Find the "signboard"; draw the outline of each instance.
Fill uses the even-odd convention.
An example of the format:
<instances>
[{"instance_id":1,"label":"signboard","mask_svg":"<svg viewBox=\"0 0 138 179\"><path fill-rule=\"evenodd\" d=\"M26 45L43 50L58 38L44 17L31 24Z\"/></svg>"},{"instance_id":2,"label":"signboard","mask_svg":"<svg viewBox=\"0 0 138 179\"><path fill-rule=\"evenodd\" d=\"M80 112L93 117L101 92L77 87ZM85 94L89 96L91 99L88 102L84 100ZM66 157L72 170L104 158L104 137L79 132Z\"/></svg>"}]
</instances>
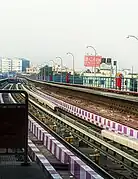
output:
<instances>
[{"instance_id":1,"label":"signboard","mask_svg":"<svg viewBox=\"0 0 138 179\"><path fill-rule=\"evenodd\" d=\"M12 105L10 104L5 105L0 104L0 148L24 148L26 144L25 134L26 134L27 127L26 110L25 105L17 104Z\"/></svg>"},{"instance_id":2,"label":"signboard","mask_svg":"<svg viewBox=\"0 0 138 179\"><path fill-rule=\"evenodd\" d=\"M102 57L103 56L96 56L96 58L95 60L95 56L85 56L84 59L84 66L87 67L99 67L101 63Z\"/></svg>"}]
</instances>

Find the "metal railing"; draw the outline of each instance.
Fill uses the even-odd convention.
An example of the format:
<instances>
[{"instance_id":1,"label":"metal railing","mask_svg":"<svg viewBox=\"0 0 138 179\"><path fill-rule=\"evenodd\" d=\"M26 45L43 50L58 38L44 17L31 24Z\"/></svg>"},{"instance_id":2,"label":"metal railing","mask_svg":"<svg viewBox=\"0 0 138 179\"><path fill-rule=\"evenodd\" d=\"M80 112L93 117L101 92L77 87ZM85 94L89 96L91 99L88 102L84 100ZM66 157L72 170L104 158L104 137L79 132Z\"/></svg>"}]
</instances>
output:
<instances>
[{"instance_id":1,"label":"metal railing","mask_svg":"<svg viewBox=\"0 0 138 179\"><path fill-rule=\"evenodd\" d=\"M122 78L119 83L118 79L115 77L108 77L96 76L98 77L90 76L74 76L74 84L76 84L91 87L96 87L110 89L117 89L123 91L131 91L138 92L138 78L132 78L134 77L128 78ZM38 75L40 76L35 76L31 79L37 80L51 82L61 83L61 77L62 76L58 75L42 76ZM63 75L62 78L62 83L73 84L73 77L71 74L67 80L67 75Z\"/></svg>"}]
</instances>

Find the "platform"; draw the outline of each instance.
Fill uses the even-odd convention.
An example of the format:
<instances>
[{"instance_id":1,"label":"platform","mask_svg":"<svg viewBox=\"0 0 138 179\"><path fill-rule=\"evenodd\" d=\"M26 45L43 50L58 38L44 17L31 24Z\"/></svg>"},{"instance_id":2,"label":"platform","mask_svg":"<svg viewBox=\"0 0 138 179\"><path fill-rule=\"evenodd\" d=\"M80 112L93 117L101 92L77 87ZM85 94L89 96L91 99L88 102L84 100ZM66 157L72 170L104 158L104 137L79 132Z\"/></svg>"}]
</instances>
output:
<instances>
[{"instance_id":1,"label":"platform","mask_svg":"<svg viewBox=\"0 0 138 179\"><path fill-rule=\"evenodd\" d=\"M29 78L26 78L26 79L31 81L32 82L36 82L38 83L47 85L55 87L62 88L70 90L74 90L75 91L87 93L92 94L99 95L112 98L120 99L133 102L138 102L138 97L136 96L132 96L128 95L120 94L109 92L95 90L88 88L79 87L73 86L70 85L70 86L64 84L50 83L42 81L33 80Z\"/></svg>"},{"instance_id":2,"label":"platform","mask_svg":"<svg viewBox=\"0 0 138 179\"><path fill-rule=\"evenodd\" d=\"M48 85L54 86L56 87L68 89L76 91L88 93L92 94L99 95L112 98L120 99L129 101L138 102L138 98L136 96L132 96L120 94L108 92L95 90L87 88L85 88L77 87L77 88L73 86L59 85L58 84L46 83Z\"/></svg>"},{"instance_id":3,"label":"platform","mask_svg":"<svg viewBox=\"0 0 138 179\"><path fill-rule=\"evenodd\" d=\"M0 164L0 178L3 179L45 179L46 177L42 170L36 163L31 163L31 165L26 167L25 166L21 166L19 162L13 162L13 164L10 160L10 162L6 162L5 165L2 161L3 164Z\"/></svg>"}]
</instances>

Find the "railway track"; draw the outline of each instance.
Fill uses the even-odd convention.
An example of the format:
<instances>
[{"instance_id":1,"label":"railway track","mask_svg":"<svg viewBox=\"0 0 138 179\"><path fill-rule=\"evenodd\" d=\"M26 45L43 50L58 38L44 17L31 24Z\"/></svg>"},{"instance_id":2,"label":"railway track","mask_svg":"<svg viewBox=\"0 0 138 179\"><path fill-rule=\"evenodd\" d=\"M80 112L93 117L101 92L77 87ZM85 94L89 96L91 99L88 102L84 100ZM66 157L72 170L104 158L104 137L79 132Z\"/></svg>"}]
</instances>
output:
<instances>
[{"instance_id":1,"label":"railway track","mask_svg":"<svg viewBox=\"0 0 138 179\"><path fill-rule=\"evenodd\" d=\"M64 140L64 136L60 136L60 134L56 131L53 129L53 125L50 124L52 124L49 116L42 115L45 113L39 111L38 107L34 108L33 108L34 106L32 102L29 102L29 115L38 123L44 128L51 134L59 140L57 141L59 141L64 144L67 148L73 152L87 164L91 167L95 169L93 170L96 170L96 172L108 179L109 178L114 179L114 177L112 177L109 173L104 170L94 162L91 160L89 160L89 158L83 154L83 153L76 149L77 148L73 146ZM16 97L14 96L16 99L17 100L21 102L22 104L23 97L18 95L18 97L16 94ZM46 123L46 121L43 121L44 118L50 120L50 123ZM35 110L35 115L34 113Z\"/></svg>"},{"instance_id":2,"label":"railway track","mask_svg":"<svg viewBox=\"0 0 138 179\"><path fill-rule=\"evenodd\" d=\"M62 178L69 179L70 177L73 178L73 176L67 176L67 175L63 169L64 166L62 164L61 167L63 171L59 171L60 167L59 161L58 164L54 163L55 166L56 164L56 168L61 175L62 177L63 175L66 176ZM15 96L14 94L14 99L15 97L16 101L20 101L18 102L22 103L22 99L24 101L23 97L16 94ZM50 156L47 156L48 151L44 152L44 150L45 146L42 150L42 153L45 153L47 158L48 157ZM37 145L38 148L42 148L42 145L40 141L39 143L41 144L39 145L36 141ZM36 119L30 112L29 115L35 119ZM98 174L96 178L96 176L93 178L95 178L99 179ZM105 175L109 177L106 177L108 179L109 178L113 178L111 177L110 177L107 175ZM42 127L43 125L43 127L45 126L40 123ZM36 120L37 122L38 124L38 119ZM50 158L53 158L51 155ZM31 139L33 140L32 137ZM67 168L66 166L65 168ZM46 129L46 126L45 127Z\"/></svg>"},{"instance_id":3,"label":"railway track","mask_svg":"<svg viewBox=\"0 0 138 179\"><path fill-rule=\"evenodd\" d=\"M12 103L11 99L9 98L9 94L7 93L2 93L1 96L3 100L3 103L9 104ZM10 86L10 84L4 87L5 91L7 89L11 89L13 85L11 84Z\"/></svg>"},{"instance_id":4,"label":"railway track","mask_svg":"<svg viewBox=\"0 0 138 179\"><path fill-rule=\"evenodd\" d=\"M72 90L64 88L60 88L55 86L50 86L33 82L32 81L30 86L32 87L32 83L34 87L40 87L39 90L47 94L65 102L67 102L77 107L81 107L83 109L91 112L95 114L100 115L103 117L108 118L112 120L128 126L135 129L138 129L138 101L133 99L132 101L126 98L124 99L114 98L106 95L106 96L90 93Z\"/></svg>"},{"instance_id":5,"label":"railway track","mask_svg":"<svg viewBox=\"0 0 138 179\"><path fill-rule=\"evenodd\" d=\"M37 138L30 132L29 131L28 148L28 162L32 164L30 165L26 165L29 167L26 167L27 171L26 175L25 173L26 178L31 177L48 178L54 179L56 177L54 176L55 174L58 179L69 179L70 174L66 175L64 175L68 172L63 171L59 174L53 167L45 157L44 154L45 152L48 153L45 148ZM3 179L3 175L5 176L3 165L10 168L13 165L13 168L19 166L20 166L21 163L24 162L24 150L22 149L16 148L18 149L2 149L1 152L2 152L0 156L0 166L2 171L1 171L0 175ZM15 103L14 99L12 102L12 99L10 95L6 93L3 93L3 99L4 103L9 103L7 104L14 103ZM19 178L21 177L20 174L22 172L20 167L20 172L16 171L16 177L13 173L13 171L10 176L10 177L14 175L14 178ZM13 89L16 87L13 85L10 86L5 89ZM32 169L34 169L34 171L36 174L32 173ZM56 160L57 159L53 159L54 163ZM35 172L39 172L39 174L38 174ZM17 101L16 101L17 103L19 102ZM63 176L63 177L61 176L62 174ZM60 166L59 162L58 163ZM10 163L10 167L9 166Z\"/></svg>"},{"instance_id":6,"label":"railway track","mask_svg":"<svg viewBox=\"0 0 138 179\"><path fill-rule=\"evenodd\" d=\"M63 115L67 117L68 115L69 118L75 120L73 121L78 121L79 123L84 125L88 127L93 130L93 131L98 132L100 133L102 129L103 128L101 128L90 123L88 121L82 120L78 117L75 116L71 114L66 111L63 110L59 108L58 109L56 112L56 114L62 117ZM53 111L49 106L45 106L47 105L41 103L41 102L37 100L38 99L32 96L30 94L29 97L31 99L40 105L41 105L51 111ZM27 87L26 86L27 89L33 92L33 90L32 90ZM23 89L21 87L20 85L20 89Z\"/></svg>"},{"instance_id":7,"label":"railway track","mask_svg":"<svg viewBox=\"0 0 138 179\"><path fill-rule=\"evenodd\" d=\"M90 133L107 142L111 143L111 140L107 141L109 140L103 138L101 134L101 132L102 128L99 128L99 127L89 123L89 122L85 120L81 120L80 118L73 115L68 112L63 110L63 109L58 108L58 110L57 115L65 119L74 124L78 123L77 125L81 128L87 130L85 131L90 131ZM118 148L131 155L137 158L138 158L138 155L133 151L132 153L131 149L133 148L128 149L127 147L127 149L123 148L120 146L118 146L119 144L115 142L112 144ZM33 99L31 95L30 98L31 99L37 103L39 103L41 106L46 107L42 102L40 102L35 98L33 96Z\"/></svg>"},{"instance_id":8,"label":"railway track","mask_svg":"<svg viewBox=\"0 0 138 179\"><path fill-rule=\"evenodd\" d=\"M70 125L64 122L60 120L58 120L58 117L52 116L52 114L39 107L31 104L31 106L29 106L30 112L31 115L42 124L45 125L45 124L51 128L47 130L52 130L65 139L66 136L62 134L65 132L60 133L62 132L59 131L68 131L68 133L72 133L75 140L75 141L79 141L75 139L81 139L83 147L76 145L76 143L72 144L78 151L79 149L82 154L82 152L88 157L92 156L92 158L96 156L98 156L100 162L101 163L97 165L101 165L104 169L110 173L115 176L115 178L123 177L126 178L132 178L132 174L134 174L133 177L134 179L138 175L136 171L137 169L136 164L132 167L128 165L112 154L113 151L107 150L106 144L110 145L109 144L111 141L105 143L105 149L101 148L101 146L103 147L100 142L98 144L97 139L99 140L101 138L96 136L98 138L90 138L91 134L95 135L94 131L91 130L86 128L84 125L82 130L82 124L81 126L78 122L73 123L73 119L71 122L70 120ZM53 129L53 124L57 126L56 129ZM105 162L105 161L110 165L104 166ZM36 115L34 117L34 111L37 111ZM71 124L76 124L73 126L71 128ZM86 131L89 132L85 136ZM106 157L104 156L108 156L107 159L105 159ZM134 170L133 171L133 167L136 167ZM84 130L86 130L82 132L79 131ZM85 143L87 146L87 147L84 145ZM97 134L97 135L101 136L98 134ZM117 149L118 148L114 149L117 150ZM94 151L94 153L91 152ZM66 120L67 122L67 117ZM96 150L96 154L95 152ZM112 162L112 166L111 164ZM122 167L123 165L123 169ZM121 174L120 172L121 170Z\"/></svg>"}]
</instances>

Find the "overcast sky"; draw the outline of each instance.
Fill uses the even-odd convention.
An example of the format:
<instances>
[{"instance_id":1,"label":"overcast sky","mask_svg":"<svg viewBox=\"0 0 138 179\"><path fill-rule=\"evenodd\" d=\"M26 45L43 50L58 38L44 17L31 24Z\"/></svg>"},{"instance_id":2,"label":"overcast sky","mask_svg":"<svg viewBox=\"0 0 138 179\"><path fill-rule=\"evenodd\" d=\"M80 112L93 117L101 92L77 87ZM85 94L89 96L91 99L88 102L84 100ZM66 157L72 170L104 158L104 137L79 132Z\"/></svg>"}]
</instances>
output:
<instances>
[{"instance_id":1,"label":"overcast sky","mask_svg":"<svg viewBox=\"0 0 138 179\"><path fill-rule=\"evenodd\" d=\"M110 57L115 60L118 60L120 68L128 68L134 65L134 69L138 71L138 42L134 39L126 39L127 34L132 34L138 36L138 0L0 0L0 56L4 56L11 57L15 56L20 57L25 57L29 59L34 63L40 64L49 60L55 60L55 56L61 56L65 65L71 66L71 57L67 57L66 54L69 51L75 55L75 68L83 68L84 54L91 51L86 49L86 45L91 45L95 47L97 51L97 53L105 57Z\"/></svg>"}]
</instances>

